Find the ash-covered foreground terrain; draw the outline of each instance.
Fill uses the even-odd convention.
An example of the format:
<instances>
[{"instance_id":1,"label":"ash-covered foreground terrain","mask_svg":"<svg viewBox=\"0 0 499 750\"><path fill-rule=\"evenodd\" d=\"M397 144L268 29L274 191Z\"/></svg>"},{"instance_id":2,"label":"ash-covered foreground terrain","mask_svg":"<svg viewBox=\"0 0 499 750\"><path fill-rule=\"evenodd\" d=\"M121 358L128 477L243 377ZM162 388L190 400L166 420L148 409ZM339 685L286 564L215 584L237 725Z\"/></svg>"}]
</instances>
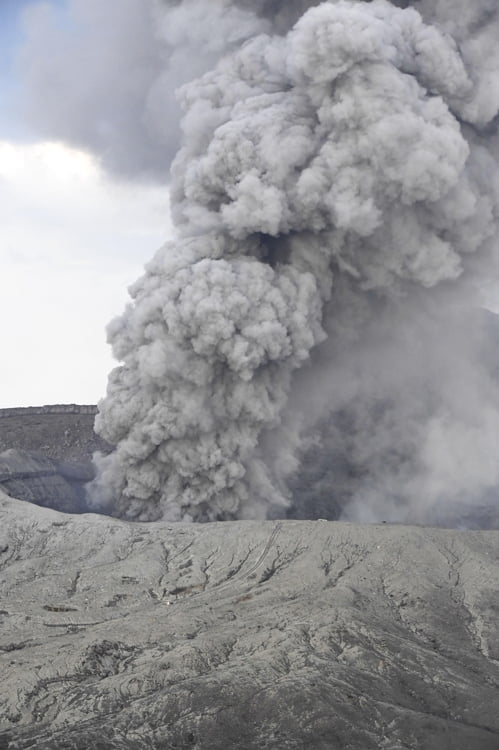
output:
<instances>
[{"instance_id":1,"label":"ash-covered foreground terrain","mask_svg":"<svg viewBox=\"0 0 499 750\"><path fill-rule=\"evenodd\" d=\"M328 750L497 750L499 739L497 700L499 681L499 591L499 535L492 531L455 531L393 525L368 526L316 521L237 522L206 524L132 523L97 515L66 515L16 500L0 494L0 747L12 750L186 748L204 750L274 748Z\"/></svg>"}]
</instances>

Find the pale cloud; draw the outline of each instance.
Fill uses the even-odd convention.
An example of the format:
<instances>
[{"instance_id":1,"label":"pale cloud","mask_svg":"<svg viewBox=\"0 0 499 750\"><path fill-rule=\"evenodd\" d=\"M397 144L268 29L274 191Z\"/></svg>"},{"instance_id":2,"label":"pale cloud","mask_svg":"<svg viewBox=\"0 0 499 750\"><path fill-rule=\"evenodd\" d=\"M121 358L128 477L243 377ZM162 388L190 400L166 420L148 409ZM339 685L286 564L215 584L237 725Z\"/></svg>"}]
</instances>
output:
<instances>
[{"instance_id":1,"label":"pale cloud","mask_svg":"<svg viewBox=\"0 0 499 750\"><path fill-rule=\"evenodd\" d=\"M94 402L104 394L107 374L113 364L105 339L105 324L123 308L127 299L126 286L135 279L154 250L171 234L167 188L116 183L106 177L91 156L55 143L39 143L27 146L0 141L0 253L1 257L0 334L2 349L2 365L0 369L0 407L60 402Z\"/></svg>"}]
</instances>

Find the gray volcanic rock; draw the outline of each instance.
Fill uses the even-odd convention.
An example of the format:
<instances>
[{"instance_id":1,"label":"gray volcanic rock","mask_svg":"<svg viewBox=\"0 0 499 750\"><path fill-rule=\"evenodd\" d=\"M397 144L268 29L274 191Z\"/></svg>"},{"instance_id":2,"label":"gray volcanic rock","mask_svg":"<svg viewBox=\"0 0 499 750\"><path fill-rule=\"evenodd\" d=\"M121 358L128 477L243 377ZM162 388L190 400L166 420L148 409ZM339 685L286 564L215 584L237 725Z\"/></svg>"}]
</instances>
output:
<instances>
[{"instance_id":1,"label":"gray volcanic rock","mask_svg":"<svg viewBox=\"0 0 499 750\"><path fill-rule=\"evenodd\" d=\"M134 524L96 515L72 516L22 503L0 493L0 675L0 747L8 750L74 748L196 748L204 750L274 748L337 750L498 750L499 627L499 533L491 531L460 531L389 525L368 526L316 521L244 522L204 524Z\"/></svg>"},{"instance_id":2,"label":"gray volcanic rock","mask_svg":"<svg viewBox=\"0 0 499 750\"><path fill-rule=\"evenodd\" d=\"M0 409L0 451L15 449L39 453L55 460L90 464L94 451L108 452L112 448L94 433L93 428L97 407L93 405L80 405L76 404L62 405L54 405Z\"/></svg>"},{"instance_id":3,"label":"gray volcanic rock","mask_svg":"<svg viewBox=\"0 0 499 750\"><path fill-rule=\"evenodd\" d=\"M79 513L88 510L84 485L93 479L95 472L91 457L95 451L108 452L112 449L93 432L93 425L97 408L93 405L59 404L44 406L0 409L0 488L11 496L64 512Z\"/></svg>"},{"instance_id":4,"label":"gray volcanic rock","mask_svg":"<svg viewBox=\"0 0 499 750\"><path fill-rule=\"evenodd\" d=\"M0 453L0 487L10 496L42 506L69 513L78 513L87 510L84 485L93 478L93 466L89 463L79 464L54 460L37 453L13 449Z\"/></svg>"}]
</instances>

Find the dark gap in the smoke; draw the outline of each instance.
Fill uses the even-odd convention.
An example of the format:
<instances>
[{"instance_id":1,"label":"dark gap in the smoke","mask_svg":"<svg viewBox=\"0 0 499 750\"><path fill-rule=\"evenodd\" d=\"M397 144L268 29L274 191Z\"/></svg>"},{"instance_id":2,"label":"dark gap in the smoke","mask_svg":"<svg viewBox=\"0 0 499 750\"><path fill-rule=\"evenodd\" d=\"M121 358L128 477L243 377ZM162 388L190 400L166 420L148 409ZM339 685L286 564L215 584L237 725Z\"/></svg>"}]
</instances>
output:
<instances>
[{"instance_id":1,"label":"dark gap in the smoke","mask_svg":"<svg viewBox=\"0 0 499 750\"><path fill-rule=\"evenodd\" d=\"M499 131L499 111L494 117L486 123L482 125L471 124L462 120L462 124L468 127L477 135L483 137L488 137L497 135Z\"/></svg>"},{"instance_id":2,"label":"dark gap in the smoke","mask_svg":"<svg viewBox=\"0 0 499 750\"><path fill-rule=\"evenodd\" d=\"M289 254L289 250L285 239L279 236L273 236L261 233L255 235L259 242L259 259L275 269L280 264L285 264L288 260Z\"/></svg>"}]
</instances>

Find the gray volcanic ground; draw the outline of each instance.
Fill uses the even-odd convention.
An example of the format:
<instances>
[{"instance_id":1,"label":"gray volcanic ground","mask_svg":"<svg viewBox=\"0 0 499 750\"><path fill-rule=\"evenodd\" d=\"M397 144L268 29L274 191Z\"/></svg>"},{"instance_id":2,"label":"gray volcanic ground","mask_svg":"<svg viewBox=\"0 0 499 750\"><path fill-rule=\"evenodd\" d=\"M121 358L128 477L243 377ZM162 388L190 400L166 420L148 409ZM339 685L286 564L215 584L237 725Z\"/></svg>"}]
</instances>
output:
<instances>
[{"instance_id":1,"label":"gray volcanic ground","mask_svg":"<svg viewBox=\"0 0 499 750\"><path fill-rule=\"evenodd\" d=\"M497 699L499 684L498 582L499 578L499 535L495 532L465 532L397 526L295 521L198 524L132 523L101 516L68 515L22 503L0 493L0 747L15 750L124 749L289 750L496 750L499 745Z\"/></svg>"}]
</instances>

